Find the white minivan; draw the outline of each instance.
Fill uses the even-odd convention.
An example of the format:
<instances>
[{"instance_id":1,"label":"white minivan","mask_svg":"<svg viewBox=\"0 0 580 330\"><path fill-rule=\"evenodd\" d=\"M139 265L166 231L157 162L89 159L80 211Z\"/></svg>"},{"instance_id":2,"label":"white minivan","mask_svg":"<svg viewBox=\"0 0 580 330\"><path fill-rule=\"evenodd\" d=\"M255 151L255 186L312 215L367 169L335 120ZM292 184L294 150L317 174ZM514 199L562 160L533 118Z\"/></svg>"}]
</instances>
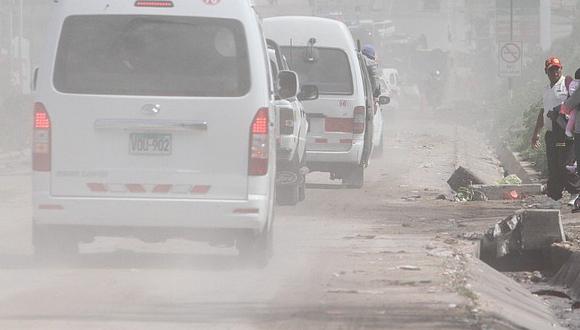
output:
<instances>
[{"instance_id":1,"label":"white minivan","mask_svg":"<svg viewBox=\"0 0 580 330\"><path fill-rule=\"evenodd\" d=\"M77 252L79 242L90 242L97 236L129 236L153 243L176 237L238 247L240 255L267 262L271 240L275 175L277 130L273 88L266 47L259 20L249 1L145 1L121 1L85 0L56 2L47 36L48 48L35 75L35 91L33 153L33 242L36 254L41 256Z\"/></svg>"},{"instance_id":2,"label":"white minivan","mask_svg":"<svg viewBox=\"0 0 580 330\"><path fill-rule=\"evenodd\" d=\"M305 109L309 123L309 130L307 138L307 166L310 171L330 172L332 179L341 179L344 185L360 188L364 182L364 170L372 149L372 118L374 114L374 102L365 83L362 70L360 55L351 34L346 25L338 21L325 18L290 16L287 17L275 17L264 19L264 29L266 36L279 44L291 69L297 72L301 83L318 86L319 97L317 100L309 102ZM368 142L365 149L365 134Z\"/></svg>"}]
</instances>

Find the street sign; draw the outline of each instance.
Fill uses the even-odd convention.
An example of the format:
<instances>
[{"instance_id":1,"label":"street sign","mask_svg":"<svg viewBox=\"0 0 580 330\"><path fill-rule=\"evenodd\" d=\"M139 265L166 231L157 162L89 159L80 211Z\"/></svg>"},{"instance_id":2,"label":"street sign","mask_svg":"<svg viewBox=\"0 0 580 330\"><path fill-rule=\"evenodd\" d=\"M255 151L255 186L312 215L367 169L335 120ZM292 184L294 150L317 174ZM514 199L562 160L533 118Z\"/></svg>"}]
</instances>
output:
<instances>
[{"instance_id":1,"label":"street sign","mask_svg":"<svg viewBox=\"0 0 580 330\"><path fill-rule=\"evenodd\" d=\"M513 77L520 76L522 71L522 65L523 49L521 41L512 41L508 42L498 42L498 52L499 74L500 77Z\"/></svg>"}]
</instances>

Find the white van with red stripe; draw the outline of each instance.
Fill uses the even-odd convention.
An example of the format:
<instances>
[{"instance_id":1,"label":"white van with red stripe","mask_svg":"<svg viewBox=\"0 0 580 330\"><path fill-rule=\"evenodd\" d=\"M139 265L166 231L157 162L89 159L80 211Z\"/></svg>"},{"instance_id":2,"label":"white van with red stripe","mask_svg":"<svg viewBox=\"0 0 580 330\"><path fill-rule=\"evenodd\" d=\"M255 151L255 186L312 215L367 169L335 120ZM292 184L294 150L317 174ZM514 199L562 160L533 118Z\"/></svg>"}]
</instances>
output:
<instances>
[{"instance_id":1,"label":"white van with red stripe","mask_svg":"<svg viewBox=\"0 0 580 330\"><path fill-rule=\"evenodd\" d=\"M307 167L312 171L330 172L332 178L341 179L344 184L353 187L362 187L364 180L364 169L372 148L372 140L368 139L366 155L364 154L365 138L367 124L372 132L370 117L374 112L374 100L369 103L365 96L365 86L355 43L347 26L338 21L324 18L312 17L290 16L286 17L275 17L264 19L264 30L267 37L279 44L291 69L297 72L301 83L318 86L319 98L308 103L305 107L309 123L309 130L307 138Z\"/></svg>"},{"instance_id":2,"label":"white van with red stripe","mask_svg":"<svg viewBox=\"0 0 580 330\"><path fill-rule=\"evenodd\" d=\"M53 20L48 28L48 48L35 76L36 103L34 107L33 188L34 247L38 255L75 252L79 242L90 242L97 236L132 236L149 241L159 241L174 237L236 245L242 255L259 256L263 261L267 260L272 228L276 154L276 133L273 85L268 62L267 51L259 20L249 1L189 0L154 1L137 0L111 1L98 0L64 1L54 4Z\"/></svg>"}]
</instances>

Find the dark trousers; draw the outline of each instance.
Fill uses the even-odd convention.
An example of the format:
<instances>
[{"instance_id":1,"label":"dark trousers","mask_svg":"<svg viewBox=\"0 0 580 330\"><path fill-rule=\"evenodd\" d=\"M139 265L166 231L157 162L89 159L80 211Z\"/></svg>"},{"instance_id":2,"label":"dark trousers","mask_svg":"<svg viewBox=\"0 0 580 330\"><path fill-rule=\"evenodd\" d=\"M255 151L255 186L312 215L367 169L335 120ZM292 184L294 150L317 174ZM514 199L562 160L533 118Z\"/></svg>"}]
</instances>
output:
<instances>
[{"instance_id":1,"label":"dark trousers","mask_svg":"<svg viewBox=\"0 0 580 330\"><path fill-rule=\"evenodd\" d=\"M549 174L547 186L547 195L554 200L558 200L562 198L562 193L564 189L571 194L575 194L580 193L580 176L569 171L566 166L573 163L575 158L574 153L574 141L567 139L563 135L548 131L545 136L547 163L548 161L548 170Z\"/></svg>"},{"instance_id":2,"label":"dark trousers","mask_svg":"<svg viewBox=\"0 0 580 330\"><path fill-rule=\"evenodd\" d=\"M580 133L574 133L574 138L575 142L574 147L575 153L575 159L577 162L577 164L576 173L580 175ZM577 141L579 142L576 143L576 140Z\"/></svg>"}]
</instances>

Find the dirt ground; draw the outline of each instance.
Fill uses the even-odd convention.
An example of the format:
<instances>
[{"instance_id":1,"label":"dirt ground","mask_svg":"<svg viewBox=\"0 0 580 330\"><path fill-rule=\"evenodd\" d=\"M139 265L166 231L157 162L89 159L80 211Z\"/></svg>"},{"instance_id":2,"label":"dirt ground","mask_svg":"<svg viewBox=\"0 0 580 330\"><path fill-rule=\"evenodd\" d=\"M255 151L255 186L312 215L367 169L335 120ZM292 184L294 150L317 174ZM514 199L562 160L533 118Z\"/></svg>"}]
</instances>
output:
<instances>
[{"instance_id":1,"label":"dirt ground","mask_svg":"<svg viewBox=\"0 0 580 330\"><path fill-rule=\"evenodd\" d=\"M466 271L475 240L484 229L521 207L523 202L489 202L459 203L449 200L452 196L446 181L457 164L472 164L492 176L500 175L497 165L483 139L478 138L469 143L458 137L476 133L457 128L435 113L427 113L419 121L410 112L398 111L388 114L385 135L385 154L380 158L374 159L366 173L365 186L359 190L345 189L328 180L325 174L313 173L308 176L307 200L298 207L278 207L275 229L275 254L269 266L262 270L246 269L239 264L232 251L176 240L161 244L147 244L131 239L99 239L94 243L81 246L81 256L74 263L57 265L38 265L31 256L30 235L30 176L26 168L26 160L13 155L17 161L4 160L0 183L0 293L0 329L371 329L515 329L518 325L500 315L488 315L468 282ZM437 200L444 194L448 200Z\"/></svg>"}]
</instances>

